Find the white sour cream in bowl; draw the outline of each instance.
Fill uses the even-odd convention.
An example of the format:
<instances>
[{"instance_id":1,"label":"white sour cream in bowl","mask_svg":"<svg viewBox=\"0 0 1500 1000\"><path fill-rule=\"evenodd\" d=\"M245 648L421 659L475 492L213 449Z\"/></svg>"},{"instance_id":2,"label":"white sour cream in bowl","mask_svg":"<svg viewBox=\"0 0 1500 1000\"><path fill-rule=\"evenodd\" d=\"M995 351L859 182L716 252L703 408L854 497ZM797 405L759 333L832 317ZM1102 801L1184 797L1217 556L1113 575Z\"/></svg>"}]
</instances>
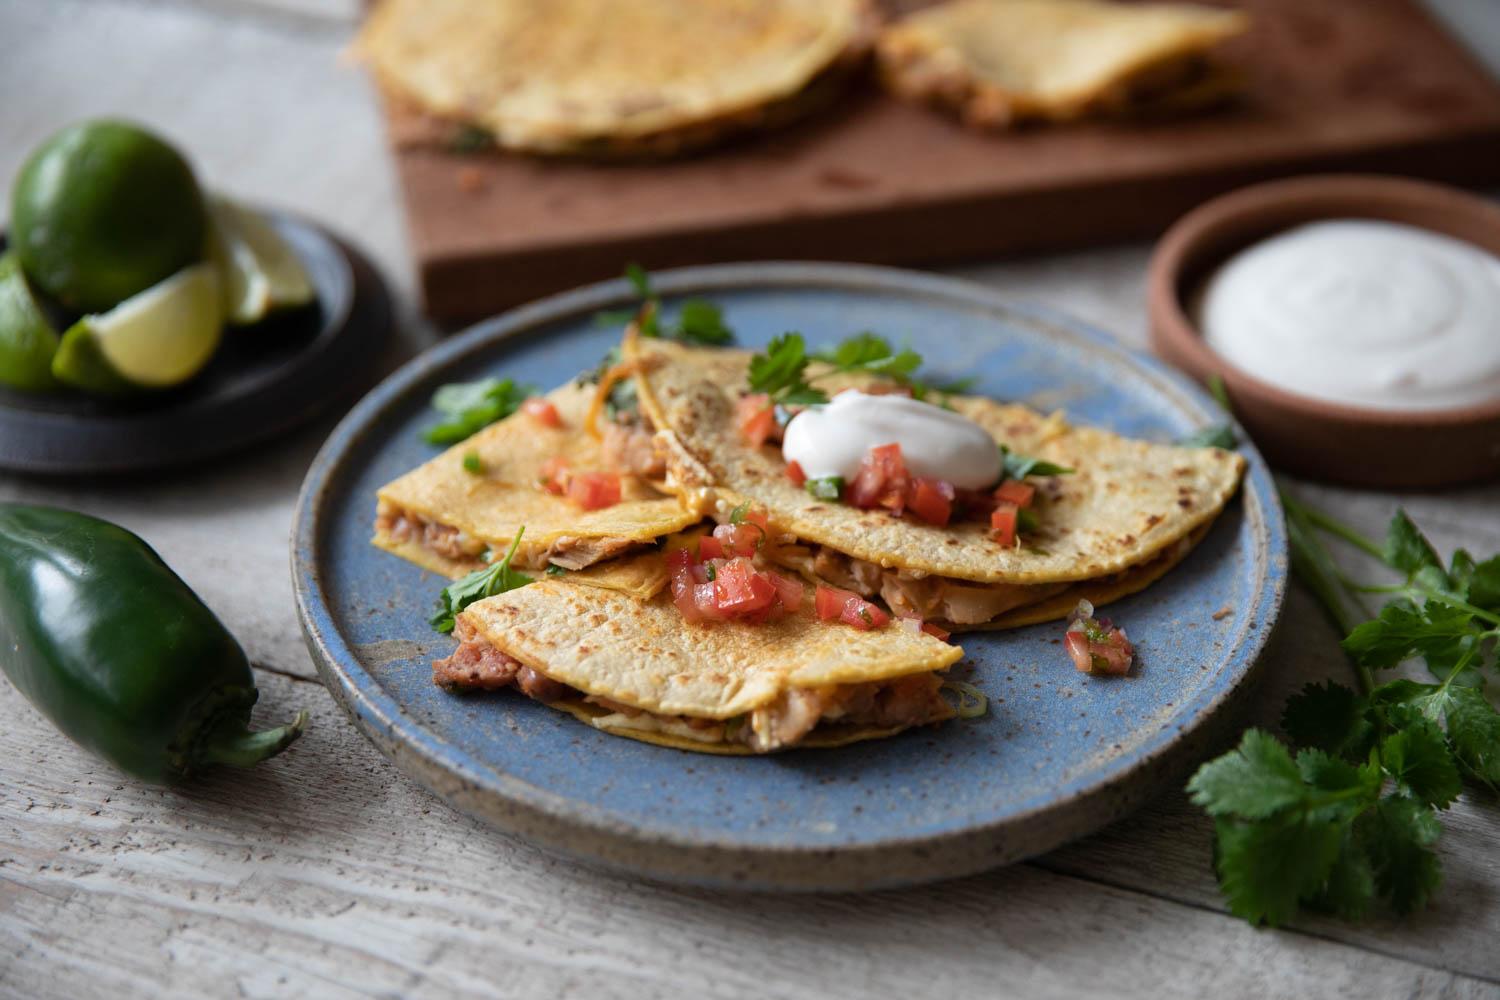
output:
<instances>
[{"instance_id":1,"label":"white sour cream in bowl","mask_svg":"<svg viewBox=\"0 0 1500 1000\"><path fill-rule=\"evenodd\" d=\"M1412 226L1376 220L1342 219L1306 224L1261 241L1233 256L1205 283L1197 300L1196 321L1207 344L1230 363L1265 382L1305 397L1375 410L1438 411L1500 401L1500 258L1463 241Z\"/></svg>"}]
</instances>

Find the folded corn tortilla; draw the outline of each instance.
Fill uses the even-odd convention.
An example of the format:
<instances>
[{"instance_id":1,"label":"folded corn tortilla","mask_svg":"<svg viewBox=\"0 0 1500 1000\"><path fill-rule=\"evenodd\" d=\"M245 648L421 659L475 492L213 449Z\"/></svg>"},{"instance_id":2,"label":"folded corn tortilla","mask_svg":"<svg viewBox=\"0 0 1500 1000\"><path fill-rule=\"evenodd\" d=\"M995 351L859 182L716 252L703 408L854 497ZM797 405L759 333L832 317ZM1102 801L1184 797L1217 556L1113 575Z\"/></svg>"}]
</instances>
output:
<instances>
[{"instance_id":1,"label":"folded corn tortilla","mask_svg":"<svg viewBox=\"0 0 1500 1000\"><path fill-rule=\"evenodd\" d=\"M566 457L574 471L607 471L603 445L584 428L595 391L592 385L569 383L546 395L561 417L561 428L547 427L522 411L487 427L379 490L374 545L434 571L456 578L483 565L486 551L493 558L506 551L520 529L526 528L513 565L535 569L550 564L577 569L631 552L702 518L640 476L621 474L621 503L589 512L539 486L543 465L556 456ZM472 474L463 467L466 454L478 456L481 472Z\"/></svg>"},{"instance_id":2,"label":"folded corn tortilla","mask_svg":"<svg viewBox=\"0 0 1500 1000\"><path fill-rule=\"evenodd\" d=\"M897 612L909 610L949 625L1017 624L1063 617L1085 592L1108 600L1141 590L1181 559L1236 491L1245 465L1243 457L1223 449L1182 447L1130 439L1096 428L1072 426L1060 417L980 397L950 396L948 403L1013 451L1074 469L1073 474L1036 480L1039 529L1015 546L1000 546L986 523L958 522L941 527L813 497L789 480L779 447L751 447L739 433L735 403L747 384L749 352L700 349L627 337L624 356L635 365L638 396L668 455L668 488L679 492L688 506L721 520L734 507L748 500L767 509L773 543L766 555L811 577L867 594L878 591ZM840 374L817 383L829 392L876 383L874 376ZM1045 604L1046 619L1008 613L1066 593L1070 597ZM941 586L954 598L938 609L928 599Z\"/></svg>"},{"instance_id":3,"label":"folded corn tortilla","mask_svg":"<svg viewBox=\"0 0 1500 1000\"><path fill-rule=\"evenodd\" d=\"M697 625L684 620L667 590L663 554L651 553L619 561L633 567L626 576L655 582L655 592L640 586L622 589L616 563L537 582L475 603L459 614L456 632L462 644L454 658L434 664L435 677L447 687L528 687L504 673L531 670L553 683L532 686L528 692L604 731L688 750L742 755L801 746L832 746L889 735L902 729L951 718L954 710L937 694L941 672L962 657L962 649L893 622L881 629L861 631L838 622L821 622L812 613L810 596L797 613L758 625L728 621Z\"/></svg>"}]
</instances>

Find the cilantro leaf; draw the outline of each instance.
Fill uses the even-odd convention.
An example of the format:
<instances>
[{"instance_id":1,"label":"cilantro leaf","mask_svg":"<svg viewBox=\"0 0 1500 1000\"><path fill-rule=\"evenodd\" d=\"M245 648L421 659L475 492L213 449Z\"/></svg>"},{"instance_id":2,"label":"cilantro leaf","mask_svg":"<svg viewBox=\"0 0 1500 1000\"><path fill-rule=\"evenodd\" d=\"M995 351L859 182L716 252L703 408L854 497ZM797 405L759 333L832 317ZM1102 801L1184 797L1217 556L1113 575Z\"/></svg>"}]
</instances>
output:
<instances>
[{"instance_id":1,"label":"cilantro leaf","mask_svg":"<svg viewBox=\"0 0 1500 1000\"><path fill-rule=\"evenodd\" d=\"M1305 901L1315 908L1330 912L1346 920L1359 920L1367 914L1376 896L1375 876L1372 863L1363 841L1358 824L1351 824L1344 832L1338 856L1317 896Z\"/></svg>"},{"instance_id":2,"label":"cilantro leaf","mask_svg":"<svg viewBox=\"0 0 1500 1000\"><path fill-rule=\"evenodd\" d=\"M604 311L595 314L595 323L606 326L622 326L634 321L640 335L647 338L663 337L683 342L718 346L730 343L735 339L733 332L724 321L721 307L708 300L696 298L683 300L675 319L663 321L660 298L652 285L648 272L637 263L626 264L624 275L640 302L636 309Z\"/></svg>"},{"instance_id":3,"label":"cilantro leaf","mask_svg":"<svg viewBox=\"0 0 1500 1000\"><path fill-rule=\"evenodd\" d=\"M895 353L887 340L867 330L846 339L832 348L825 348L815 355L816 359L827 363L840 372L863 371L889 376L903 382L920 367L924 359L909 347Z\"/></svg>"},{"instance_id":4,"label":"cilantro leaf","mask_svg":"<svg viewBox=\"0 0 1500 1000\"><path fill-rule=\"evenodd\" d=\"M512 414L528 396L535 394L535 388L516 384L512 379L486 378L471 382L447 384L436 390L430 404L447 418L424 431L424 439L432 444L445 445L463 440L484 427Z\"/></svg>"},{"instance_id":5,"label":"cilantro leaf","mask_svg":"<svg viewBox=\"0 0 1500 1000\"><path fill-rule=\"evenodd\" d=\"M1398 509L1389 524L1383 552L1383 559L1389 565L1405 573L1410 577L1426 566L1435 566L1441 572L1442 564L1431 544L1411 520L1404 510Z\"/></svg>"},{"instance_id":6,"label":"cilantro leaf","mask_svg":"<svg viewBox=\"0 0 1500 1000\"><path fill-rule=\"evenodd\" d=\"M1248 819L1266 818L1302 800L1305 792L1303 780L1296 764L1284 745L1263 730L1252 728L1245 733L1236 749L1202 766L1189 782L1188 788L1193 802L1213 816L1232 816Z\"/></svg>"},{"instance_id":7,"label":"cilantro leaf","mask_svg":"<svg viewBox=\"0 0 1500 1000\"><path fill-rule=\"evenodd\" d=\"M1048 476L1071 474L1074 470L1051 462L1014 453L1005 445L999 445L1002 465L1002 479L1022 480L1031 475Z\"/></svg>"},{"instance_id":8,"label":"cilantro leaf","mask_svg":"<svg viewBox=\"0 0 1500 1000\"><path fill-rule=\"evenodd\" d=\"M1282 925L1294 916L1302 899L1315 898L1323 889L1333 871L1345 836L1343 823L1320 819L1303 812L1295 812L1254 823L1222 818L1216 820L1216 860L1221 887L1232 913L1254 924Z\"/></svg>"},{"instance_id":9,"label":"cilantro leaf","mask_svg":"<svg viewBox=\"0 0 1500 1000\"><path fill-rule=\"evenodd\" d=\"M1382 894L1390 899L1393 907L1399 914L1406 914L1422 907L1441 882L1441 862L1431 848L1441 835L1441 825L1430 809L1415 799L1401 794L1385 797L1370 815L1364 832L1378 887Z\"/></svg>"},{"instance_id":10,"label":"cilantro leaf","mask_svg":"<svg viewBox=\"0 0 1500 1000\"><path fill-rule=\"evenodd\" d=\"M1444 706L1447 734L1455 755L1466 771L1491 786L1500 785L1500 716L1476 687L1449 687Z\"/></svg>"},{"instance_id":11,"label":"cilantro leaf","mask_svg":"<svg viewBox=\"0 0 1500 1000\"><path fill-rule=\"evenodd\" d=\"M1500 611L1500 556L1496 556L1474 566L1471 576L1466 580L1466 588L1467 602L1488 611Z\"/></svg>"},{"instance_id":12,"label":"cilantro leaf","mask_svg":"<svg viewBox=\"0 0 1500 1000\"><path fill-rule=\"evenodd\" d=\"M1234 450L1239 444L1231 424L1224 423L1201 428L1178 439L1177 444L1184 447L1214 447L1226 450Z\"/></svg>"},{"instance_id":13,"label":"cilantro leaf","mask_svg":"<svg viewBox=\"0 0 1500 1000\"><path fill-rule=\"evenodd\" d=\"M649 300L656 297L650 282L649 273L637 262L628 262L624 270L624 274L638 297L643 300Z\"/></svg>"},{"instance_id":14,"label":"cilantro leaf","mask_svg":"<svg viewBox=\"0 0 1500 1000\"><path fill-rule=\"evenodd\" d=\"M1421 715L1417 715L1383 741L1380 747L1380 757L1385 770L1414 797L1427 805L1445 809L1461 792L1460 774L1442 733L1434 723Z\"/></svg>"},{"instance_id":15,"label":"cilantro leaf","mask_svg":"<svg viewBox=\"0 0 1500 1000\"><path fill-rule=\"evenodd\" d=\"M1287 702L1281 720L1282 727L1297 745L1319 749L1348 758L1362 759L1367 753L1375 732L1368 718L1364 701L1353 691L1338 684L1308 684Z\"/></svg>"},{"instance_id":16,"label":"cilantro leaf","mask_svg":"<svg viewBox=\"0 0 1500 1000\"><path fill-rule=\"evenodd\" d=\"M482 460L477 452L472 450L465 453L462 457L462 466L466 472L475 475L483 474L484 468Z\"/></svg>"},{"instance_id":17,"label":"cilantro leaf","mask_svg":"<svg viewBox=\"0 0 1500 1000\"><path fill-rule=\"evenodd\" d=\"M525 530L523 526L517 533L504 557L497 562L475 571L452 583L441 592L435 613L428 621L435 631L445 634L451 633L455 626L455 616L476 601L515 589L533 582L533 578L510 568Z\"/></svg>"},{"instance_id":18,"label":"cilantro leaf","mask_svg":"<svg viewBox=\"0 0 1500 1000\"><path fill-rule=\"evenodd\" d=\"M729 344L734 340L734 333L724 322L721 308L714 303L700 299L687 299L682 302L675 324L669 324L668 337L686 342L718 346Z\"/></svg>"},{"instance_id":19,"label":"cilantro leaf","mask_svg":"<svg viewBox=\"0 0 1500 1000\"><path fill-rule=\"evenodd\" d=\"M773 339L764 353L753 356L750 362L748 383L751 392L766 394L774 404L795 405L825 403L829 400L826 394L810 385L804 377L809 358L803 336L796 332L787 332Z\"/></svg>"},{"instance_id":20,"label":"cilantro leaf","mask_svg":"<svg viewBox=\"0 0 1500 1000\"><path fill-rule=\"evenodd\" d=\"M1430 600L1420 609L1394 603L1386 606L1377 618L1357 626L1342 642L1342 648L1361 665L1378 668L1392 667L1419 653L1434 660L1450 659L1458 654L1457 646L1471 634L1470 615L1462 610Z\"/></svg>"}]
</instances>

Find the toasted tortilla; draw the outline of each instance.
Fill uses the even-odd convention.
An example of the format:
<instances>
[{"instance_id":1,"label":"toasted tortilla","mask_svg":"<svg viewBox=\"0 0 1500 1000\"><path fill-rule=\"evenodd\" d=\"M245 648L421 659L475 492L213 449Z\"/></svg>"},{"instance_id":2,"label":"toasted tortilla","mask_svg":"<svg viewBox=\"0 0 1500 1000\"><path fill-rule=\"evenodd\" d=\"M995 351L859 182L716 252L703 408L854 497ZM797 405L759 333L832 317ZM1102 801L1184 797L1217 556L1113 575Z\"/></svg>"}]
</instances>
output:
<instances>
[{"instance_id":1,"label":"toasted tortilla","mask_svg":"<svg viewBox=\"0 0 1500 1000\"><path fill-rule=\"evenodd\" d=\"M797 689L829 689L840 685L878 682L944 670L963 656L960 648L893 624L867 632L815 619L807 600L798 613L762 625L727 622L704 625L685 622L665 587L664 558L653 553L622 561L635 564L639 578L659 579L655 593L627 592L613 563L557 578L549 578L473 604L459 616L480 639L529 668L578 692L550 704L603 731L677 749L732 755L757 753L746 745L713 737L712 729L695 729L677 717L720 723L756 711ZM824 723L797 741L795 747L833 747L894 734L907 727ZM586 700L590 695L634 709L633 715Z\"/></svg>"},{"instance_id":2,"label":"toasted tortilla","mask_svg":"<svg viewBox=\"0 0 1500 1000\"><path fill-rule=\"evenodd\" d=\"M1134 440L1095 428L1071 426L1058 415L1047 416L1022 405L1004 404L982 397L950 396L947 402L1014 451L1075 469L1073 474L1038 480L1036 508L1041 527L1018 546L1000 546L986 524L961 522L940 527L812 497L786 477L784 460L776 446L750 447L737 430L736 399L745 388L750 354L743 351L694 349L667 342L626 337L625 357L636 364L638 395L669 453L669 487L681 492L687 505L718 518L743 501L753 501L768 510L772 537L784 534L884 567L985 584L1054 584L1099 579L1142 564L1215 519L1237 488L1246 463L1240 455L1217 448L1192 448ZM871 385L873 377L843 376L818 381L827 390Z\"/></svg>"},{"instance_id":3,"label":"toasted tortilla","mask_svg":"<svg viewBox=\"0 0 1500 1000\"><path fill-rule=\"evenodd\" d=\"M821 102L804 99L827 90L831 77L843 77L863 60L872 43L874 18L866 0L506 0L382 0L366 23L355 46L384 86L433 115L483 126L503 148L548 154L673 153L743 129L793 117Z\"/></svg>"},{"instance_id":4,"label":"toasted tortilla","mask_svg":"<svg viewBox=\"0 0 1500 1000\"><path fill-rule=\"evenodd\" d=\"M1223 101L1242 85L1241 72L1209 57L1209 50L1246 29L1250 20L1242 12L1178 3L1119 3L1106 0L952 0L914 13L884 29L876 45L882 80L899 96L938 103L956 109L967 122L982 127L1006 126L1029 120L1067 121L1089 116L1183 111Z\"/></svg>"},{"instance_id":5,"label":"toasted tortilla","mask_svg":"<svg viewBox=\"0 0 1500 1000\"><path fill-rule=\"evenodd\" d=\"M697 626L685 622L665 589L646 602L615 590L582 585L570 574L537 582L472 604L464 613L489 644L550 678L582 691L653 713L722 720L763 707L791 687L809 688L882 680L945 669L963 656L960 648L894 624L868 632L818 620L806 611L759 625L725 622Z\"/></svg>"},{"instance_id":6,"label":"toasted tortilla","mask_svg":"<svg viewBox=\"0 0 1500 1000\"><path fill-rule=\"evenodd\" d=\"M600 443L583 429L595 387L570 383L548 394L562 421L561 428L546 427L522 411L489 426L377 491L381 504L462 533L476 548L488 548L493 557L503 553L523 526L525 531L513 565L537 569L553 562L575 569L621 555L701 520L699 515L639 477L622 473L622 502L600 510L584 511L564 497L549 494L539 486L543 463L557 455L565 456L575 471L607 469ZM455 578L483 565L479 553L457 557L434 551L418 537L399 538L378 522L373 544L433 571ZM463 467L465 455L477 454L482 470L476 475Z\"/></svg>"}]
</instances>

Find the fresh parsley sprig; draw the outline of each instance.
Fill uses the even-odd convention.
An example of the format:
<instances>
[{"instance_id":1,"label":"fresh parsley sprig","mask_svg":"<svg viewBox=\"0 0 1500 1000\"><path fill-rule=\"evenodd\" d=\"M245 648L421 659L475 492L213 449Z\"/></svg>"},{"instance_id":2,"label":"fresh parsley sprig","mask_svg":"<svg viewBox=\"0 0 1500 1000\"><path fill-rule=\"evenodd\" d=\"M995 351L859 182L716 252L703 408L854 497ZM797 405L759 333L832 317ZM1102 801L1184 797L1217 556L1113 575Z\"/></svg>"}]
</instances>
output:
<instances>
[{"instance_id":1,"label":"fresh parsley sprig","mask_svg":"<svg viewBox=\"0 0 1500 1000\"><path fill-rule=\"evenodd\" d=\"M447 586L441 593L435 613L429 621L435 631L448 635L454 629L456 615L477 601L533 583L533 578L512 568L511 565L525 531L523 526L517 533L504 557L499 561L471 573Z\"/></svg>"},{"instance_id":2,"label":"fresh parsley sprig","mask_svg":"<svg viewBox=\"0 0 1500 1000\"><path fill-rule=\"evenodd\" d=\"M490 377L471 382L447 384L436 390L430 404L447 418L427 428L423 436L427 442L437 445L449 445L465 439L484 427L512 414L527 397L537 394L534 387L515 383L512 379Z\"/></svg>"},{"instance_id":3,"label":"fresh parsley sprig","mask_svg":"<svg viewBox=\"0 0 1500 1000\"><path fill-rule=\"evenodd\" d=\"M1500 555L1481 562L1459 549L1447 565L1403 510L1392 518L1383 545L1284 493L1295 572L1346 636L1341 645L1357 671L1357 689L1331 683L1309 685L1286 704L1281 727L1300 749L1296 752L1263 730L1249 730L1236 750L1203 766L1187 786L1194 802L1216 818L1216 868L1231 911L1254 923L1284 924L1304 905L1358 919L1380 898L1401 914L1421 908L1441 883L1441 868L1433 847L1443 830L1438 815L1459 795L1464 777L1491 787L1500 784L1500 717L1482 694L1500 636ZM1319 533L1331 534L1378 559L1400 576L1396 583L1365 584L1349 579L1337 566ZM1429 683L1397 678L1377 685L1374 673L1420 657L1434 679ZM1374 594L1389 600L1377 616L1367 621L1360 598Z\"/></svg>"},{"instance_id":4,"label":"fresh parsley sprig","mask_svg":"<svg viewBox=\"0 0 1500 1000\"><path fill-rule=\"evenodd\" d=\"M689 298L682 302L675 317L663 322L660 298L652 286L649 275L639 264L631 263L625 268L625 275L640 301L636 310L604 311L596 315L596 322L608 326L622 326L634 320L641 336L649 338L662 337L683 342L712 346L722 346L734 342L734 332L724 321L722 310L716 303L701 298Z\"/></svg>"}]
</instances>

